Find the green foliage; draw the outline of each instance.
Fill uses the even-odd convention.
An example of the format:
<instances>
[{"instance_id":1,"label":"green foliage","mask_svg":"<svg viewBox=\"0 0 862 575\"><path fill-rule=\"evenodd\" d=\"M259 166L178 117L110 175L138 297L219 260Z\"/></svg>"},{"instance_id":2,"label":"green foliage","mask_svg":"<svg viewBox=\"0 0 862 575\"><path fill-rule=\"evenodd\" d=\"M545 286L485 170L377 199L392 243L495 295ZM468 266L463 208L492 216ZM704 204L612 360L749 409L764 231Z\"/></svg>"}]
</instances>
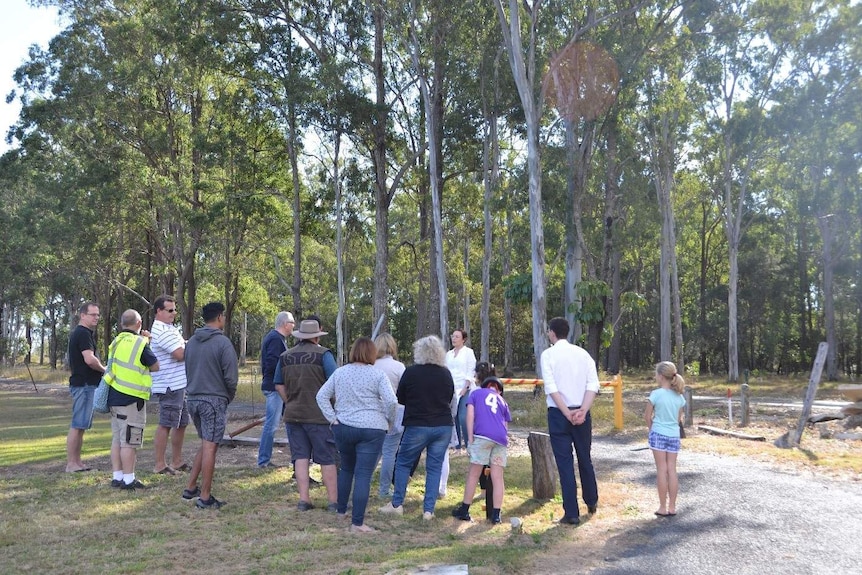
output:
<instances>
[{"instance_id":1,"label":"green foliage","mask_svg":"<svg viewBox=\"0 0 862 575\"><path fill-rule=\"evenodd\" d=\"M509 299L514 303L530 303L532 300L532 276L528 273L522 273L508 276L503 279L504 293L505 297Z\"/></svg>"},{"instance_id":2,"label":"green foliage","mask_svg":"<svg viewBox=\"0 0 862 575\"><path fill-rule=\"evenodd\" d=\"M575 312L575 317L578 322L586 325L603 321L605 317L605 300L611 294L610 287L606 282L599 280L594 281L582 281L576 287L576 294L580 301L580 306L572 305L568 311Z\"/></svg>"},{"instance_id":3,"label":"green foliage","mask_svg":"<svg viewBox=\"0 0 862 575\"><path fill-rule=\"evenodd\" d=\"M239 0L224 5L185 0L155 9L152 2L60 2L68 27L45 49L36 49L15 74L23 109L13 133L16 147L0 160L0 303L5 327L43 316L33 335L35 347L43 334L61 357L72 312L83 299L99 300L105 314L99 335L102 346L123 306L141 309L163 291L178 295L184 325L193 325L202 302L222 299L261 336L279 309L319 313L331 327L338 313L335 274L340 264L346 277L345 338L370 332L375 281L377 186L381 181L389 192L387 312L404 357L415 337L434 330L436 298L429 252L432 234L425 111L407 49L412 22L409 3L385 6L352 2L263 3ZM721 1L690 4L682 11L659 3L632 16L594 20L596 14L613 12L611 5L543 4L536 17L536 89L549 59L574 36L607 48L623 75L617 102L603 118L574 124L575 146L565 140L565 127L549 105L540 121L547 306L559 310L576 296L577 321L587 327L602 324L600 362L617 352L623 366L652 365L660 300L657 174L666 173L671 181L686 364L706 374L727 369L728 340L729 249L738 249L738 326L740 367L765 371L805 370L818 341L833 334L844 374L859 374L860 286L860 120L858 6L841 0L818 3ZM490 293L490 356L501 365L508 335L513 344L508 363L533 366L529 178L524 158L524 120L493 5L430 4L416 11L421 64L439 80L439 94L443 237L450 323L468 322L478 343L483 287ZM578 191L582 282L574 294L564 294L574 186ZM489 286L482 286L484 178L494 172L491 206L493 240ZM334 135L339 137L345 256L335 261ZM374 16L382 17L382 111L374 91ZM501 163L484 172L484 145L492 143L494 125ZM742 209L738 239L728 235L727 209ZM572 152L585 160L573 170Z\"/></svg>"}]
</instances>

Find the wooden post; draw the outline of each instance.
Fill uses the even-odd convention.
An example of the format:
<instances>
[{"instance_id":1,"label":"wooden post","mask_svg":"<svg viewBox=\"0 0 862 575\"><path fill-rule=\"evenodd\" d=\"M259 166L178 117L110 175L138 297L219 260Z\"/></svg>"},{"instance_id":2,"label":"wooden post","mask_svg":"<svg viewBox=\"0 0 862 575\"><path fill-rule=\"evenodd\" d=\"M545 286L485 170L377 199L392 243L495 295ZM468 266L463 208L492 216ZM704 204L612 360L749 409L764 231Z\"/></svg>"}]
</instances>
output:
<instances>
[{"instance_id":1,"label":"wooden post","mask_svg":"<svg viewBox=\"0 0 862 575\"><path fill-rule=\"evenodd\" d=\"M740 408L741 414L741 421L740 425L744 427L748 426L750 422L750 408L749 385L745 383L741 385L741 404Z\"/></svg>"},{"instance_id":2,"label":"wooden post","mask_svg":"<svg viewBox=\"0 0 862 575\"><path fill-rule=\"evenodd\" d=\"M798 445L801 440L802 434L807 421L810 416L813 403L827 356L828 346L827 342L821 342L818 347L818 350L809 381L809 383L803 405L803 410L799 420L795 434L791 439L794 445Z\"/></svg>"},{"instance_id":3,"label":"wooden post","mask_svg":"<svg viewBox=\"0 0 862 575\"><path fill-rule=\"evenodd\" d=\"M550 442L550 434L539 432L530 432L528 438L528 445L531 456L533 483L533 498L540 500L546 500L555 498L557 479L555 462Z\"/></svg>"},{"instance_id":4,"label":"wooden post","mask_svg":"<svg viewBox=\"0 0 862 575\"><path fill-rule=\"evenodd\" d=\"M690 386L684 386L684 397L686 401L684 409L684 426L689 427L693 425L693 388Z\"/></svg>"},{"instance_id":5,"label":"wooden post","mask_svg":"<svg viewBox=\"0 0 862 575\"><path fill-rule=\"evenodd\" d=\"M777 447L786 448L795 447L799 445L804 428L807 421L810 416L811 409L826 359L829 345L825 342L820 342L810 377L809 383L803 405L803 409L796 429L788 432L783 435L774 442Z\"/></svg>"}]
</instances>

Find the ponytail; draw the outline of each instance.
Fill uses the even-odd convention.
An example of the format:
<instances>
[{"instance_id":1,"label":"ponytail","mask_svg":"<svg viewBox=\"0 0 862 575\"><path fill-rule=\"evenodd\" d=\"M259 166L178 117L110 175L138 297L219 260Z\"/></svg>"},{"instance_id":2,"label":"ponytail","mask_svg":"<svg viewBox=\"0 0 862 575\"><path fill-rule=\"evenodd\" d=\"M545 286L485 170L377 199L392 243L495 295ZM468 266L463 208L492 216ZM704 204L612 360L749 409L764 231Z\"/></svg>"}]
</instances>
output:
<instances>
[{"instance_id":1,"label":"ponytail","mask_svg":"<svg viewBox=\"0 0 862 575\"><path fill-rule=\"evenodd\" d=\"M656 373L663 378L670 380L670 386L672 390L679 394L683 393L685 385L685 382L683 378L677 371L675 364L669 361L663 361L656 365Z\"/></svg>"}]
</instances>

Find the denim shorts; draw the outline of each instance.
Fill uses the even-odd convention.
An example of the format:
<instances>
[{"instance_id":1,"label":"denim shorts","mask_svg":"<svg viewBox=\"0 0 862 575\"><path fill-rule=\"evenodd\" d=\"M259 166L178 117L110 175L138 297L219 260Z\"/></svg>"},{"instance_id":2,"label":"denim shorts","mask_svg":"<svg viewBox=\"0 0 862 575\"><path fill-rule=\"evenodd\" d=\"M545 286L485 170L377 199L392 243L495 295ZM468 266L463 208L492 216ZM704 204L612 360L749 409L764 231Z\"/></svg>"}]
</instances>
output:
<instances>
[{"instance_id":1,"label":"denim shorts","mask_svg":"<svg viewBox=\"0 0 862 575\"><path fill-rule=\"evenodd\" d=\"M667 436L650 431L648 440L650 448L654 450L675 453L679 453L681 444L680 438Z\"/></svg>"},{"instance_id":2,"label":"denim shorts","mask_svg":"<svg viewBox=\"0 0 862 575\"><path fill-rule=\"evenodd\" d=\"M223 440L226 428L228 399L220 396L195 396L187 399L188 407L191 418L194 423L200 439L214 443L219 443Z\"/></svg>"},{"instance_id":3,"label":"denim shorts","mask_svg":"<svg viewBox=\"0 0 862 575\"><path fill-rule=\"evenodd\" d=\"M92 427L93 415L94 398L96 386L88 385L83 386L70 386L69 390L73 400L71 428L82 430L87 430Z\"/></svg>"}]
</instances>

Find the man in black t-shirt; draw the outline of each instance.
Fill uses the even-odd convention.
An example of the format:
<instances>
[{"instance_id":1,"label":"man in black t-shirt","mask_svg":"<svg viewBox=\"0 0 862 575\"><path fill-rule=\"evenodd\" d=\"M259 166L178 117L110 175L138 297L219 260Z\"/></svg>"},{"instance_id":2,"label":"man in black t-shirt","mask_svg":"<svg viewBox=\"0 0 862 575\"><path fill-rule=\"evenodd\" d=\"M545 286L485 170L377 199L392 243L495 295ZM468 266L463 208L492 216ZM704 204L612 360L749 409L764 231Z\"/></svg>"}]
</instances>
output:
<instances>
[{"instance_id":1,"label":"man in black t-shirt","mask_svg":"<svg viewBox=\"0 0 862 575\"><path fill-rule=\"evenodd\" d=\"M67 457L66 472L88 471L92 468L84 464L81 459L81 453L84 432L92 426L94 394L102 375L105 371L105 367L95 354L94 330L99 321L100 315L98 306L91 302L86 302L78 309L79 323L70 335L68 351L71 374L69 379L70 391L73 401L72 418L66 445Z\"/></svg>"}]
</instances>

